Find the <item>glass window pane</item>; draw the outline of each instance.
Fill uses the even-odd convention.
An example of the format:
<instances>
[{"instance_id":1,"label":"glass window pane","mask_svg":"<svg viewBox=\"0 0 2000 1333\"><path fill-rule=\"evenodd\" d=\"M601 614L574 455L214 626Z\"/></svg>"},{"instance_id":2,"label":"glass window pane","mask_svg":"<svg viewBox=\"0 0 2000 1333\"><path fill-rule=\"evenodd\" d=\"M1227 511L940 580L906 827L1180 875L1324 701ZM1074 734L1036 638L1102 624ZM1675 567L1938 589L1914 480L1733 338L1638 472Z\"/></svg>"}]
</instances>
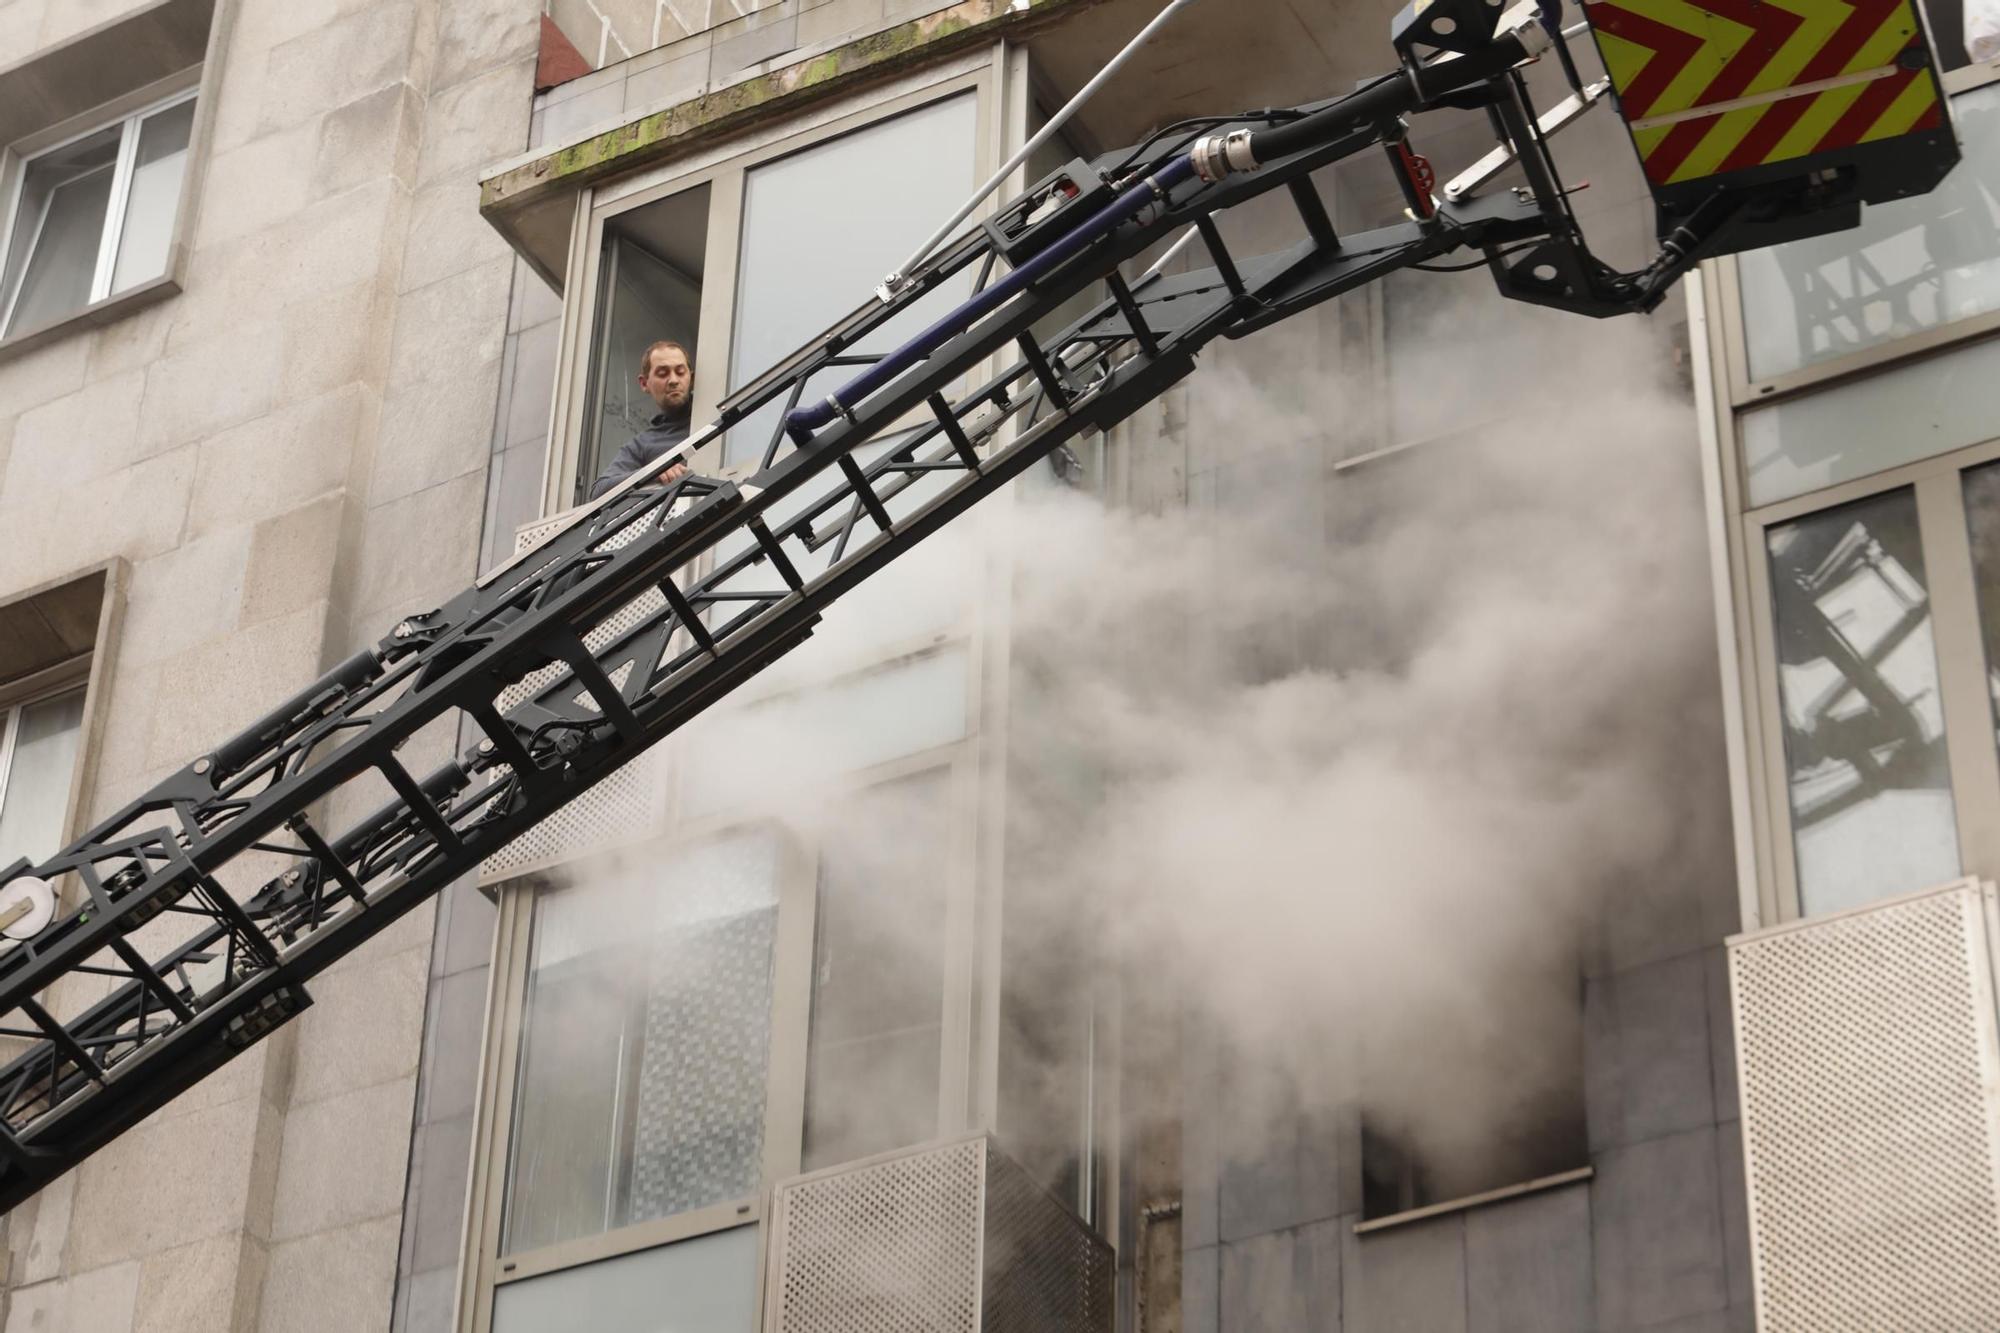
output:
<instances>
[{"instance_id":1,"label":"glass window pane","mask_svg":"<svg viewBox=\"0 0 2000 1333\"><path fill-rule=\"evenodd\" d=\"M757 1285L758 1227L744 1226L503 1285L496 1290L492 1333L549 1333L553 1330L579 1329L597 1333L754 1333Z\"/></svg>"},{"instance_id":2,"label":"glass window pane","mask_svg":"<svg viewBox=\"0 0 2000 1333\"><path fill-rule=\"evenodd\" d=\"M1914 493L1906 488L1774 527L1767 532L1793 828L1802 905L1807 914L1830 912L1951 879L1960 872L1932 630Z\"/></svg>"},{"instance_id":3,"label":"glass window pane","mask_svg":"<svg viewBox=\"0 0 2000 1333\"><path fill-rule=\"evenodd\" d=\"M1930 194L1865 209L1859 228L1745 253L1738 259L1750 376L1762 380L1908 336L1922 330L2000 308L2000 85L1989 85L1956 97L1953 111L1965 156L1959 166Z\"/></svg>"},{"instance_id":4,"label":"glass window pane","mask_svg":"<svg viewBox=\"0 0 2000 1333\"><path fill-rule=\"evenodd\" d=\"M1742 414L1739 418L1749 505L1754 508L2000 435L2000 340L1987 340Z\"/></svg>"},{"instance_id":5,"label":"glass window pane","mask_svg":"<svg viewBox=\"0 0 2000 1333\"><path fill-rule=\"evenodd\" d=\"M6 333L28 330L53 321L89 304L118 152L120 130L114 127L30 161L25 170L9 249L5 301Z\"/></svg>"},{"instance_id":6,"label":"glass window pane","mask_svg":"<svg viewBox=\"0 0 2000 1333\"><path fill-rule=\"evenodd\" d=\"M970 92L893 118L755 169L746 178L730 376L732 386L747 383L868 299L881 280L957 208L977 184L973 176L976 98ZM969 274L964 281L946 284L851 350L860 353L888 351L934 321L969 291ZM777 423L781 400L734 428L725 442L725 464L758 462ZM859 371L844 366L808 386L803 402L822 397Z\"/></svg>"},{"instance_id":7,"label":"glass window pane","mask_svg":"<svg viewBox=\"0 0 2000 1333\"><path fill-rule=\"evenodd\" d=\"M536 904L503 1247L518 1252L755 1194L761 1181L779 856L776 841L767 834L744 834L691 848L626 858L577 886L545 893Z\"/></svg>"},{"instance_id":8,"label":"glass window pane","mask_svg":"<svg viewBox=\"0 0 2000 1333\"><path fill-rule=\"evenodd\" d=\"M164 274L177 212L196 103L190 100L150 116L142 124L110 291L116 293Z\"/></svg>"},{"instance_id":9,"label":"glass window pane","mask_svg":"<svg viewBox=\"0 0 2000 1333\"><path fill-rule=\"evenodd\" d=\"M964 736L969 660L962 647L929 653L822 688L802 691L750 706L712 713L688 729L682 770L681 811L688 816L753 805L779 782L789 789L817 785L845 773L944 745Z\"/></svg>"},{"instance_id":10,"label":"glass window pane","mask_svg":"<svg viewBox=\"0 0 2000 1333\"><path fill-rule=\"evenodd\" d=\"M950 777L946 770L870 789L833 810L822 839L813 980L803 1169L812 1170L935 1138L941 1061L946 892L949 858Z\"/></svg>"},{"instance_id":11,"label":"glass window pane","mask_svg":"<svg viewBox=\"0 0 2000 1333\"><path fill-rule=\"evenodd\" d=\"M11 762L7 765L4 791L0 791L0 867L24 856L37 863L60 850L82 720L84 693L79 690L20 709Z\"/></svg>"},{"instance_id":12,"label":"glass window pane","mask_svg":"<svg viewBox=\"0 0 2000 1333\"><path fill-rule=\"evenodd\" d=\"M1963 481L1989 690L1995 712L1996 733L2000 733L2000 463L1991 463L1965 471Z\"/></svg>"}]
</instances>

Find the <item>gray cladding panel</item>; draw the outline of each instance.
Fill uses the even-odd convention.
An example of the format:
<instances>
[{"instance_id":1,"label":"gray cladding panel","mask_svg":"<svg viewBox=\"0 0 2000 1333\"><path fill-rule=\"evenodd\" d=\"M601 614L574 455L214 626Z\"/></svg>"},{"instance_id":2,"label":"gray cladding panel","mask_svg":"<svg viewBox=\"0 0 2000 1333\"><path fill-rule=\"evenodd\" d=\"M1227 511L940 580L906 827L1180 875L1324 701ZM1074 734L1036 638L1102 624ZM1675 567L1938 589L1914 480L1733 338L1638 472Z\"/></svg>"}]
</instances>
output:
<instances>
[{"instance_id":1,"label":"gray cladding panel","mask_svg":"<svg viewBox=\"0 0 2000 1333\"><path fill-rule=\"evenodd\" d=\"M1466 1256L1469 1333L1582 1333L1591 1328L1591 1221L1588 1185L1579 1184L1474 1210L1466 1217Z\"/></svg>"},{"instance_id":2,"label":"gray cladding panel","mask_svg":"<svg viewBox=\"0 0 2000 1333\"><path fill-rule=\"evenodd\" d=\"M1292 1333L1293 1329L1329 1333L1341 1329L1341 1237L1350 1224L1337 1220L1257 1236L1220 1247L1220 1333Z\"/></svg>"},{"instance_id":3,"label":"gray cladding panel","mask_svg":"<svg viewBox=\"0 0 2000 1333\"><path fill-rule=\"evenodd\" d=\"M1716 1130L1710 1127L1599 1155L1591 1191L1595 1230L1594 1266L1598 1327L1613 1330L1642 1327L1720 1310L1728 1303L1717 1179Z\"/></svg>"},{"instance_id":4,"label":"gray cladding panel","mask_svg":"<svg viewBox=\"0 0 2000 1333\"><path fill-rule=\"evenodd\" d=\"M1416 1223L1362 1236L1346 1235L1344 1249L1344 1329L1351 1333L1468 1333L1465 1214L1454 1214L1432 1221Z\"/></svg>"}]
</instances>

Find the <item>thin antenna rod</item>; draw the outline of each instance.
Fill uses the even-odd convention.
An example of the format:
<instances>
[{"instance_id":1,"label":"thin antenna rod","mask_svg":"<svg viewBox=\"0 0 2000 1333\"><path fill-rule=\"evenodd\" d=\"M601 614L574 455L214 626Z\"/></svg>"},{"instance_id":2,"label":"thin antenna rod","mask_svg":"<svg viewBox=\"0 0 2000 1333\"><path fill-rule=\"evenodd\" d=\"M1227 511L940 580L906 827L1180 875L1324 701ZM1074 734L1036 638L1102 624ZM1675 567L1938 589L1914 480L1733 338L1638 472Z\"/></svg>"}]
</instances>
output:
<instances>
[{"instance_id":1,"label":"thin antenna rod","mask_svg":"<svg viewBox=\"0 0 2000 1333\"><path fill-rule=\"evenodd\" d=\"M876 296L886 304L905 285L911 272L943 242L1027 158L1053 136L1144 43L1176 13L1194 0L1172 0L1145 27L968 199L962 207L927 239L877 288Z\"/></svg>"}]
</instances>

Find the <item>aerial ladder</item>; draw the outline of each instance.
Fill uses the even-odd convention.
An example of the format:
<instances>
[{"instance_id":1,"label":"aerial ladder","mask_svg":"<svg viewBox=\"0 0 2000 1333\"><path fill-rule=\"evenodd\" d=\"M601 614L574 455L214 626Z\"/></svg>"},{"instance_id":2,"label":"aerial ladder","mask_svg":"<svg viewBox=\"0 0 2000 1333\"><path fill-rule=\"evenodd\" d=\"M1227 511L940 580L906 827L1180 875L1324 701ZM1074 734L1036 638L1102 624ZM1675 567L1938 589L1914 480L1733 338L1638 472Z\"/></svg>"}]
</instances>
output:
<instances>
[{"instance_id":1,"label":"aerial ladder","mask_svg":"<svg viewBox=\"0 0 2000 1333\"><path fill-rule=\"evenodd\" d=\"M17 1053L0 1070L0 1210L17 1204L306 1008L311 978L808 639L828 606L1080 433L1109 429L1186 377L1214 338L1239 338L1400 270L1457 255L1489 272L1503 296L1595 317L1653 310L1700 259L1854 225L1863 206L1929 191L1959 157L1928 39L1909 0L1798 0L1828 10L1819 46L1801 58L1736 39L1703 70L1700 34L1651 42L1646 0L1601 0L1566 34L1558 0L1416 0L1391 23L1397 68L1327 101L1170 125L1133 147L1070 162L883 285L874 298L729 398L683 454L734 431L760 430L761 466L748 480L630 478L543 542L436 609L414 614L248 727L199 756L44 862L0 868L0 1034ZM1615 271L1586 246L1548 146L1551 135L1608 95L1626 120L1658 206L1659 254L1637 271ZM1324 207L1315 175L1361 153L1381 153L1407 205L1394 225L1343 236ZM1494 150L1441 187L1410 139L1411 118L1445 107L1486 116ZM1256 256L1233 252L1217 220L1275 190L1288 194L1296 243ZM1127 264L1175 237L1205 253L1204 266L1127 277ZM1545 112L1534 106L1525 67L1552 54L1570 91ZM1565 42L1589 26L1598 36L1610 78L1586 85ZM418 733L463 737L449 761L418 773L403 758ZM1751 128L1721 156L1702 137L1747 116ZM1802 113L1829 96L1847 108L1801 137Z\"/></svg>"}]
</instances>

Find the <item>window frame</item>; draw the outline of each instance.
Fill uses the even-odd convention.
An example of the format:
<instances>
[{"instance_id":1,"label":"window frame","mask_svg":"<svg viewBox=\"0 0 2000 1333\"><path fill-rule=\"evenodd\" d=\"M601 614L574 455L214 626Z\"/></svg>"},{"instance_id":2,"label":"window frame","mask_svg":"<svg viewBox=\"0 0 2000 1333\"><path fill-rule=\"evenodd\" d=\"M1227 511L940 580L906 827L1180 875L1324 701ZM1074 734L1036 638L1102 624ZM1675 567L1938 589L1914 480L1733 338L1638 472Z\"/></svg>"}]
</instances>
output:
<instances>
[{"instance_id":1,"label":"window frame","mask_svg":"<svg viewBox=\"0 0 2000 1333\"><path fill-rule=\"evenodd\" d=\"M0 352L32 346L78 322L124 310L143 301L177 293L190 202L198 173L196 163L204 158L209 104L205 66L199 65L73 119L52 130L13 143L0 150L0 190L4 190L4 230L0 230L0 275L12 260L11 250L28 172L36 161L116 126L120 134L111 193L99 239L90 295L84 304L42 324L14 331L9 328L19 302L20 290L13 292L0 312ZM195 106L163 271L114 294L111 290L142 126L150 118L192 102ZM39 224L28 245L31 258L42 236Z\"/></svg>"},{"instance_id":2,"label":"window frame","mask_svg":"<svg viewBox=\"0 0 2000 1333\"><path fill-rule=\"evenodd\" d=\"M726 369L733 345L737 274L747 176L758 167L922 107L970 92L974 97L974 176L984 180L1003 158L999 140L1004 126L1020 116L1017 108L1001 106L1003 85L1014 82L1005 68L1006 52L978 51L842 101L800 125L795 123L745 135L653 170L579 191L564 287L572 297L565 302L542 497L544 517L569 511L581 457L590 398L592 331L597 327L606 226L621 214L704 185L711 190L697 339L703 365L721 365L726 373L697 373L691 420L707 423L731 390ZM742 465L721 469L719 440L699 449L700 469L707 475L738 477L755 470Z\"/></svg>"},{"instance_id":3,"label":"window frame","mask_svg":"<svg viewBox=\"0 0 2000 1333\"><path fill-rule=\"evenodd\" d=\"M1742 928L1748 930L1800 919L1805 915L1794 839L1767 539L1771 528L1860 500L1907 488L1913 493L1924 561L1961 873L1988 879L2000 874L2000 752L1988 684L1962 475L1967 469L2000 460L2000 422L1980 441L1752 508L1748 504L1740 425L1744 409L1768 404L1776 393L1740 403L1730 389L1730 363L1743 357L1742 326L1732 260L1706 263L1687 285L1714 576ZM1990 336L1983 317L1951 324L1868 355L1869 371L1887 376L1927 358L1973 345ZM1858 377L1850 368L1793 386L1783 397L1799 397Z\"/></svg>"}]
</instances>

